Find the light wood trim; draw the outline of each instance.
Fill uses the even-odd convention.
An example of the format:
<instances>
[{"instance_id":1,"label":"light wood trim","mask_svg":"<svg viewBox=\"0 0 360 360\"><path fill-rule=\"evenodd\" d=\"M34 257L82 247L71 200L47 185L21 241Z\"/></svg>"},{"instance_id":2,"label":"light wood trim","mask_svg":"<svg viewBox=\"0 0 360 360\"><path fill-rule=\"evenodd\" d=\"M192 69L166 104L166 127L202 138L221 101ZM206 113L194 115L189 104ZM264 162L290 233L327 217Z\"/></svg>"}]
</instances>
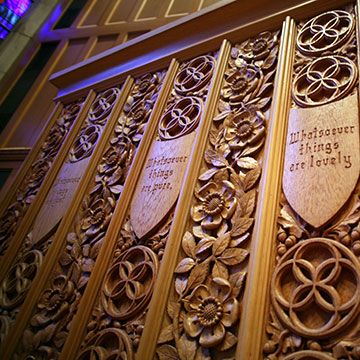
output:
<instances>
[{"instance_id":1,"label":"light wood trim","mask_svg":"<svg viewBox=\"0 0 360 360\"><path fill-rule=\"evenodd\" d=\"M53 73L56 66L58 62L61 58L65 52L68 46L68 40L63 40L58 45L54 52L51 56L44 68L40 73L35 81L29 90L19 106L6 126L0 137L0 147L6 147L18 127L22 125L23 118L27 113L32 105L37 96L38 96L44 85L48 80L49 76Z\"/></svg>"},{"instance_id":2,"label":"light wood trim","mask_svg":"<svg viewBox=\"0 0 360 360\"><path fill-rule=\"evenodd\" d=\"M43 144L49 132L54 125L60 114L63 108L62 104L58 102L55 107L37 141L30 152L27 156L21 168L17 174L9 190L3 199L0 205L0 218L7 209L15 194L20 185L23 183L24 179L32 165L36 159Z\"/></svg>"},{"instance_id":3,"label":"light wood trim","mask_svg":"<svg viewBox=\"0 0 360 360\"><path fill-rule=\"evenodd\" d=\"M125 183L123 191L119 199L110 224L105 236L104 241L91 276L81 302L63 349L59 360L69 360L75 357L79 348L90 316L96 301L98 300L98 294L103 283L103 279L111 261L121 227L126 217L129 205L136 187L136 184L146 160L148 152L155 136L157 128L158 120L163 112L168 98L172 89L173 82L179 66L176 60L173 60L170 65L163 85L145 131L143 138L140 144Z\"/></svg>"},{"instance_id":4,"label":"light wood trim","mask_svg":"<svg viewBox=\"0 0 360 360\"><path fill-rule=\"evenodd\" d=\"M22 244L25 237L29 231L49 192L64 162L68 155L69 150L78 133L89 110L92 103L97 95L92 90L89 94L63 144L44 180L33 202L23 218L19 227L11 241L10 245L0 263L0 280L2 281L4 277L14 260Z\"/></svg>"},{"instance_id":5,"label":"light wood trim","mask_svg":"<svg viewBox=\"0 0 360 360\"><path fill-rule=\"evenodd\" d=\"M115 121L112 121L119 113L125 103L133 82L133 79L129 77L123 86L120 97L112 110L99 141L94 150L89 163L81 179L74 196L65 215L60 224L58 230L39 271L35 278L22 306L14 324L11 329L7 338L5 339L3 347L7 348L0 348L0 351L3 355L3 359L11 359L17 345L22 337L22 335L26 328L43 289L52 273L52 270L66 242L66 237L68 233L91 180L105 148L114 125Z\"/></svg>"},{"instance_id":6,"label":"light wood trim","mask_svg":"<svg viewBox=\"0 0 360 360\"><path fill-rule=\"evenodd\" d=\"M156 345L162 324L162 320L166 307L169 291L172 283L174 271L184 229L189 217L190 208L193 200L192 194L194 189L201 164L205 147L208 141L208 134L217 103L223 78L231 48L231 44L225 39L222 44L214 75L211 84L210 89L194 142L191 155L182 186L177 204L173 221L162 260L159 274L155 286L145 324L136 357L139 359L153 359Z\"/></svg>"},{"instance_id":7,"label":"light wood trim","mask_svg":"<svg viewBox=\"0 0 360 360\"><path fill-rule=\"evenodd\" d=\"M294 21L288 16L283 25L279 55L279 60L274 88L273 103L270 118L270 124L264 160L263 173L259 189L259 201L253 235L247 283L243 304L244 311L241 319L237 350L237 359L262 359L262 348L269 301L269 287L275 255L276 221L278 214L281 191L282 173L289 111L291 102L291 85L292 67L294 55L296 30Z\"/></svg>"}]
</instances>

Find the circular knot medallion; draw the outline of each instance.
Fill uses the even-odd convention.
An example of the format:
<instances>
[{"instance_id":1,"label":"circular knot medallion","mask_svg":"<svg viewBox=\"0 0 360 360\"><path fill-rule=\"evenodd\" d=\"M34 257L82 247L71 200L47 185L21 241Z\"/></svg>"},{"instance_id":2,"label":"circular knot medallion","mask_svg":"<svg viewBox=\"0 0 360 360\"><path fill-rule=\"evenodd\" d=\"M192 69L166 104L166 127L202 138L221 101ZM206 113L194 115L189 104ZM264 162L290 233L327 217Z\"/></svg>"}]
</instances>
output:
<instances>
[{"instance_id":1,"label":"circular knot medallion","mask_svg":"<svg viewBox=\"0 0 360 360\"><path fill-rule=\"evenodd\" d=\"M201 56L194 59L177 74L174 85L176 92L181 95L185 95L190 92L198 91L206 85L211 78L215 65L215 59L211 56L205 55L207 56Z\"/></svg>"},{"instance_id":2,"label":"circular knot medallion","mask_svg":"<svg viewBox=\"0 0 360 360\"><path fill-rule=\"evenodd\" d=\"M342 56L324 56L313 61L301 70L294 80L293 87L293 97L295 101L299 106L308 107L323 105L340 99L349 94L356 82L357 76L357 66L349 59Z\"/></svg>"},{"instance_id":3,"label":"circular knot medallion","mask_svg":"<svg viewBox=\"0 0 360 360\"><path fill-rule=\"evenodd\" d=\"M188 134L194 130L199 123L202 107L202 102L200 98L194 97L186 97L176 102L173 106L171 106L168 110L163 116L160 121L158 130L160 138L163 140L171 140L182 136Z\"/></svg>"},{"instance_id":4,"label":"circular knot medallion","mask_svg":"<svg viewBox=\"0 0 360 360\"><path fill-rule=\"evenodd\" d=\"M359 311L360 296L360 282L359 277L360 269L357 258L350 250L340 243L324 238L315 238L300 242L294 246L282 257L273 274L272 283L271 300L277 315L284 325L298 335L313 338L322 338L334 335L354 320Z\"/></svg>"},{"instance_id":5,"label":"circular knot medallion","mask_svg":"<svg viewBox=\"0 0 360 360\"><path fill-rule=\"evenodd\" d=\"M135 246L122 253L115 261L109 270L105 278L104 286L102 296L102 304L105 312L115 319L120 320L128 319L142 311L148 303L152 294L157 275L159 265L156 254L151 250L144 246Z\"/></svg>"},{"instance_id":6,"label":"circular knot medallion","mask_svg":"<svg viewBox=\"0 0 360 360\"><path fill-rule=\"evenodd\" d=\"M343 44L349 37L354 27L354 20L349 12L338 10L336 11L330 11L319 15L310 20L306 23L304 25L299 32L297 38L297 46L302 53L309 55L317 55L325 51L329 51Z\"/></svg>"},{"instance_id":7,"label":"circular knot medallion","mask_svg":"<svg viewBox=\"0 0 360 360\"><path fill-rule=\"evenodd\" d=\"M98 95L98 96L93 103L90 109L89 114L89 119L94 123L103 125L106 117L109 115L120 94L120 90L117 88L112 88L105 91Z\"/></svg>"}]
</instances>

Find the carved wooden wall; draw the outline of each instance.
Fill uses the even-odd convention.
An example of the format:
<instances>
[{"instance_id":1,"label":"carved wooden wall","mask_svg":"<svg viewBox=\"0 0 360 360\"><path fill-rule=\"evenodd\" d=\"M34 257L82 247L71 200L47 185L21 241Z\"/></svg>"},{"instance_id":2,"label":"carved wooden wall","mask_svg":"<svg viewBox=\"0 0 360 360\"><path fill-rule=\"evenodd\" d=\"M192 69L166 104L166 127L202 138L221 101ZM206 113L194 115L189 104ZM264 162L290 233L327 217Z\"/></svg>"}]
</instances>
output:
<instances>
[{"instance_id":1,"label":"carved wooden wall","mask_svg":"<svg viewBox=\"0 0 360 360\"><path fill-rule=\"evenodd\" d=\"M135 75L108 79L89 92L87 86L76 101L59 101L41 138L29 156L2 208L0 282L0 351L4 359L197 359L360 359L359 315L360 309L359 147L358 40L358 8L354 3L318 13L308 5L293 18L281 16L260 33L253 27L234 41L223 40L221 46L180 60L173 58L165 67Z\"/></svg>"}]
</instances>

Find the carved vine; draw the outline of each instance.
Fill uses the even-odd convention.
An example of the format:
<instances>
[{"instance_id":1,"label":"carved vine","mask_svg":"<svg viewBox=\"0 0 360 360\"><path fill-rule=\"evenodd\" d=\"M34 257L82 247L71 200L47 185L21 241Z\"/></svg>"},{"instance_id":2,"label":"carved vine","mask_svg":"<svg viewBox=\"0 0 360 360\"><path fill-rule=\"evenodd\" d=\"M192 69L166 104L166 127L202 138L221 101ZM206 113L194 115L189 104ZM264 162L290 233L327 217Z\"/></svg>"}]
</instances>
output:
<instances>
[{"instance_id":1,"label":"carved vine","mask_svg":"<svg viewBox=\"0 0 360 360\"><path fill-rule=\"evenodd\" d=\"M15 196L11 201L11 205L7 209L0 219L0 256L3 256L7 248L21 221L39 190L42 183L66 136L81 108L84 100L80 99L78 101L65 106L56 122L49 132L42 146L36 159L29 170L22 183L17 190Z\"/></svg>"},{"instance_id":2,"label":"carved vine","mask_svg":"<svg viewBox=\"0 0 360 360\"><path fill-rule=\"evenodd\" d=\"M280 203L281 207L278 223L276 264L272 279L270 318L266 331L268 338L264 346L264 353L267 359L360 359L359 308L359 297L360 215L359 182L352 195L342 210L327 224L317 229L308 224L297 214L291 208L283 195ZM357 90L357 80L355 24L354 10L351 6L347 11L340 10L327 12L299 25L297 43L298 50L295 66L294 87L293 97L297 105L306 107L322 105L339 99Z\"/></svg>"},{"instance_id":3,"label":"carved vine","mask_svg":"<svg viewBox=\"0 0 360 360\"><path fill-rule=\"evenodd\" d=\"M67 236L65 248L59 257L58 262L48 284L43 291L30 322L30 326L25 331L19 356L26 354L36 354L40 356L45 352L50 356L57 358L66 339L74 317L92 271L125 181L133 159L155 102L164 77L164 72L144 75L135 82L123 111L118 118L111 138L98 166L97 171L74 221L73 229ZM89 151L93 148L100 133L94 128L99 125L92 125L85 129L74 143L70 155L70 162L78 161L90 155ZM105 123L117 98L118 90L110 89L103 93L103 96L96 99L89 114L89 119L98 123Z\"/></svg>"},{"instance_id":4,"label":"carved vine","mask_svg":"<svg viewBox=\"0 0 360 360\"><path fill-rule=\"evenodd\" d=\"M234 47L224 77L218 108L209 136L209 145L205 152L203 165L194 194L194 199L190 214L191 222L182 239L182 255L176 267L172 294L167 306L167 317L158 341L156 356L160 359L194 359L225 358L234 356L237 339L237 329L240 316L240 305L247 272L247 266L249 254L248 249L254 218L258 182L261 172L262 151L265 140L267 124L266 113L270 106L278 51L278 33L265 32Z\"/></svg>"}]
</instances>

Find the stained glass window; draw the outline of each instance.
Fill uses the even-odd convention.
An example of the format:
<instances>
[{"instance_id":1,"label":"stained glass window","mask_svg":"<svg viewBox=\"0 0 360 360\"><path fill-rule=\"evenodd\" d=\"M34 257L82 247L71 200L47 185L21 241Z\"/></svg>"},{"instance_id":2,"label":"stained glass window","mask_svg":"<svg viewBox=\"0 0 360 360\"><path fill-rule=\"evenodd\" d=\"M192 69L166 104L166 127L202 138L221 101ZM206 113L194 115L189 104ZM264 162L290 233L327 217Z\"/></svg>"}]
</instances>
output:
<instances>
[{"instance_id":1,"label":"stained glass window","mask_svg":"<svg viewBox=\"0 0 360 360\"><path fill-rule=\"evenodd\" d=\"M32 0L8 0L2 1L0 0L0 41L6 37L6 36L11 30L15 24L26 12L32 4Z\"/></svg>"}]
</instances>

